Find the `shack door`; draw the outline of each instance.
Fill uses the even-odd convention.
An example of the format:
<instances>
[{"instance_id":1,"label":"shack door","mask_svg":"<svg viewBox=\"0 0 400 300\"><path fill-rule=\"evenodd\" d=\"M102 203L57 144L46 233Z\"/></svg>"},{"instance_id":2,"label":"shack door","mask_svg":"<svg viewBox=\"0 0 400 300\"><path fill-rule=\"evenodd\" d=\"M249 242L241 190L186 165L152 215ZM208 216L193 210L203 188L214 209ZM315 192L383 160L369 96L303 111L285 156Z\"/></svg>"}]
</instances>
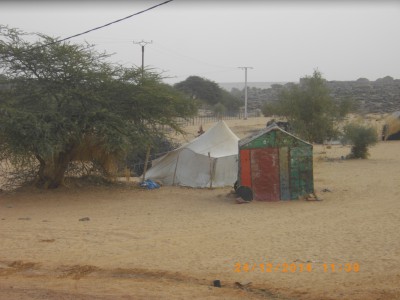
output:
<instances>
[{"instance_id":1,"label":"shack door","mask_svg":"<svg viewBox=\"0 0 400 300\"><path fill-rule=\"evenodd\" d=\"M279 153L278 148L262 148L258 149L251 149L251 172L252 182L253 196L255 200L268 201L280 201L280 190L279 163Z\"/></svg>"}]
</instances>

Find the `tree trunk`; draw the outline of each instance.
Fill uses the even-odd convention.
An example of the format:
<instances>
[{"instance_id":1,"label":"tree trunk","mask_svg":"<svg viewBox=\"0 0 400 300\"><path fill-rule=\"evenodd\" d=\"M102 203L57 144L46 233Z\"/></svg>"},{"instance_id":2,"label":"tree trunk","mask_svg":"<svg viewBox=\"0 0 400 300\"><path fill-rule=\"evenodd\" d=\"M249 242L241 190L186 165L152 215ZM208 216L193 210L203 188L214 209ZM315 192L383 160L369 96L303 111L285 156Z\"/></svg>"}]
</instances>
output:
<instances>
[{"instance_id":1,"label":"tree trunk","mask_svg":"<svg viewBox=\"0 0 400 300\"><path fill-rule=\"evenodd\" d=\"M40 166L38 172L38 179L37 186L43 188L47 189L51 189L56 188L63 184L65 173L68 167L70 160L69 156L64 153L60 153L57 158L51 159L44 159L38 155L35 156L40 161Z\"/></svg>"}]
</instances>

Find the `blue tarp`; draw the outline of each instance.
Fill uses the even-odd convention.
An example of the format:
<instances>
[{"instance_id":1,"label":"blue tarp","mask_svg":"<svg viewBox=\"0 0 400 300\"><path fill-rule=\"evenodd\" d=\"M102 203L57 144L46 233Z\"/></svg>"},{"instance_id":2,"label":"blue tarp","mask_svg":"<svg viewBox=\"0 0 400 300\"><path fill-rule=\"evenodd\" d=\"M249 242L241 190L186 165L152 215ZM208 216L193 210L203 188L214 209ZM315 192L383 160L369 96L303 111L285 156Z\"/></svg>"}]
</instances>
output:
<instances>
[{"instance_id":1,"label":"blue tarp","mask_svg":"<svg viewBox=\"0 0 400 300\"><path fill-rule=\"evenodd\" d=\"M149 179L146 180L139 184L143 188L145 188L150 190L151 189L155 189L160 188L160 185L153 181Z\"/></svg>"}]
</instances>

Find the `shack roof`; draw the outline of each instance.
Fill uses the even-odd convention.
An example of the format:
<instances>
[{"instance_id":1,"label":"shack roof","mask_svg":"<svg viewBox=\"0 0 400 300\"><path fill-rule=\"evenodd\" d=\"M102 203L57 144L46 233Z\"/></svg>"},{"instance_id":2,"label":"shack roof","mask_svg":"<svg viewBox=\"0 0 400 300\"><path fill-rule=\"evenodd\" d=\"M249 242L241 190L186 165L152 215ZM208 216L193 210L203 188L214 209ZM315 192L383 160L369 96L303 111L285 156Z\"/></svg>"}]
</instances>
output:
<instances>
[{"instance_id":1,"label":"shack roof","mask_svg":"<svg viewBox=\"0 0 400 300\"><path fill-rule=\"evenodd\" d=\"M274 123L272 124L264 129L263 129L254 135L250 136L240 140L239 143L239 147L243 146L256 139L264 135L273 131L280 131L308 145L312 146L312 144L303 140L284 130Z\"/></svg>"}]
</instances>

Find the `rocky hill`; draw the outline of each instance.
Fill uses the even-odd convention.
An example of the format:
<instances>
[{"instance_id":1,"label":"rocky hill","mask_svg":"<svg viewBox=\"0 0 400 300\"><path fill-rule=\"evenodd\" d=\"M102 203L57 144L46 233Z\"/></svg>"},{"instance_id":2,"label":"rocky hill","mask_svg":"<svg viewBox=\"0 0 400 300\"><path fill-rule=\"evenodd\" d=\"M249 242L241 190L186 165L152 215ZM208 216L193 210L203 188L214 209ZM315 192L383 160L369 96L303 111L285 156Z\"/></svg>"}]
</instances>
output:
<instances>
[{"instance_id":1,"label":"rocky hill","mask_svg":"<svg viewBox=\"0 0 400 300\"><path fill-rule=\"evenodd\" d=\"M372 81L365 78L361 78L354 81L326 81L326 85L330 89L330 93L334 100L351 99L357 102L359 109L361 113L386 113L400 110L400 79L394 79L389 76ZM266 89L262 89L251 87L248 90L248 105L249 109L260 108L264 102L270 102L277 101L282 90L296 83L287 83L285 84L272 84L270 88ZM300 84L302 83L302 79L300 79Z\"/></svg>"},{"instance_id":2,"label":"rocky hill","mask_svg":"<svg viewBox=\"0 0 400 300\"><path fill-rule=\"evenodd\" d=\"M359 105L361 112L370 113L386 113L395 111L400 109L400 80L388 76L374 81L370 81L365 78L361 78L355 81L328 81L327 85L331 91L331 96L335 99L349 98L355 100Z\"/></svg>"}]
</instances>

